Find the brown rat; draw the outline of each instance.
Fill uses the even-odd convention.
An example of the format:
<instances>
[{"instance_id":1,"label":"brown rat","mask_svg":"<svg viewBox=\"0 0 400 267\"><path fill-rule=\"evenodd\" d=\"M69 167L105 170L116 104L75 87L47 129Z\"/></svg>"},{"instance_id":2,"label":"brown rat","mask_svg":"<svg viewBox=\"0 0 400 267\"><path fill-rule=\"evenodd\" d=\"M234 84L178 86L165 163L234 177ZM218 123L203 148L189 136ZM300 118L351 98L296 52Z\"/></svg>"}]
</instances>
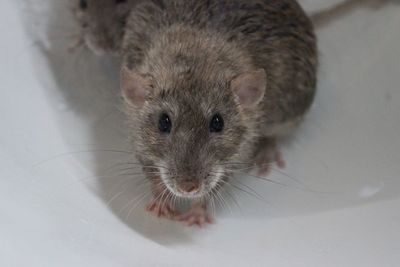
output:
<instances>
[{"instance_id":1,"label":"brown rat","mask_svg":"<svg viewBox=\"0 0 400 267\"><path fill-rule=\"evenodd\" d=\"M164 216L185 221L189 224L203 224L211 221L205 210L207 200L219 190L236 171L256 164L266 172L273 161L283 164L275 148L275 138L289 131L300 122L313 101L316 85L317 54L316 41L312 23L295 0L155 0L142 3L133 9L128 20L122 49L123 63L121 74L121 86L131 127L131 135L137 158L143 166L144 173L153 183L154 199L147 209ZM178 215L171 203L174 198L193 199L193 208L185 214Z\"/></svg>"},{"instance_id":2,"label":"brown rat","mask_svg":"<svg viewBox=\"0 0 400 267\"><path fill-rule=\"evenodd\" d=\"M136 4L140 2L140 0L72 0L72 9L77 19L82 32L81 41L90 49L98 55L107 54L118 54L120 50L126 20L132 7Z\"/></svg>"}]
</instances>

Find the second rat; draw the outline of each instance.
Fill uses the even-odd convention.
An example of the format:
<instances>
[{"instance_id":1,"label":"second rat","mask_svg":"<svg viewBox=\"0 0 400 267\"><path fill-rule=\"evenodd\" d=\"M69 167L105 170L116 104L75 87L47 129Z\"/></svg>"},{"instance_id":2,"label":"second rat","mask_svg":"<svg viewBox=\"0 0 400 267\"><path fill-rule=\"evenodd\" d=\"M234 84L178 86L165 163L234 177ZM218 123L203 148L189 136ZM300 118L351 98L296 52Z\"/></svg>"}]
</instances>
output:
<instances>
[{"instance_id":1,"label":"second rat","mask_svg":"<svg viewBox=\"0 0 400 267\"><path fill-rule=\"evenodd\" d=\"M128 17L131 8L143 0L71 0L72 8L74 14L80 27L81 35L76 45L83 44L96 54L98 55L109 54L119 54L120 49L127 17Z\"/></svg>"},{"instance_id":2,"label":"second rat","mask_svg":"<svg viewBox=\"0 0 400 267\"><path fill-rule=\"evenodd\" d=\"M152 183L154 198L147 208L159 215L182 221L189 225L195 224L202 225L213 220L207 213L207 201L215 195L222 186L229 186L230 178L236 172L256 165L261 173L266 173L275 161L282 167L283 162L276 148L275 139L291 131L302 119L313 101L316 85L317 54L316 41L312 24L297 2L293 0L266 1L258 0L157 0L140 3L130 14L122 47L121 89L125 100L126 113L132 127L130 133L137 158L142 165L144 173ZM173 205L175 198L192 199L192 207L187 213L179 214Z\"/></svg>"}]
</instances>

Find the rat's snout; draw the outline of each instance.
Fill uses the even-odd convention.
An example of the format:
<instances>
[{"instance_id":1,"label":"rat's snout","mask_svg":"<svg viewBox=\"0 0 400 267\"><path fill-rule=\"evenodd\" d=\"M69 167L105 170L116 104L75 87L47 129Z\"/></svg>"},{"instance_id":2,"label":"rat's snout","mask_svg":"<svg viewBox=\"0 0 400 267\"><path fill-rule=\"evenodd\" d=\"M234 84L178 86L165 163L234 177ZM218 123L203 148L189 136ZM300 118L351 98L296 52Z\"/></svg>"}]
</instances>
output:
<instances>
[{"instance_id":1,"label":"rat's snout","mask_svg":"<svg viewBox=\"0 0 400 267\"><path fill-rule=\"evenodd\" d=\"M198 192L200 188L199 182L198 181L188 180L184 180L179 183L177 188L179 192L186 194L189 193L193 194Z\"/></svg>"}]
</instances>

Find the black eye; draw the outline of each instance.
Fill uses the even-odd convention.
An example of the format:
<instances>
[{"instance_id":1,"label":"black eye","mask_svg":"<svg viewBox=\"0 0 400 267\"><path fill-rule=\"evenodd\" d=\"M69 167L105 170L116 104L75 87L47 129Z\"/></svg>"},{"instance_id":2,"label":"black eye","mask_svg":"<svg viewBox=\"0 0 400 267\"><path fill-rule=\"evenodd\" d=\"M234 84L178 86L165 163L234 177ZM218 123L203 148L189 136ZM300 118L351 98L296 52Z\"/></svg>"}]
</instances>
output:
<instances>
[{"instance_id":1,"label":"black eye","mask_svg":"<svg viewBox=\"0 0 400 267\"><path fill-rule=\"evenodd\" d=\"M209 128L210 132L221 132L223 130L224 126L224 122L222 116L220 114L216 114L212 117Z\"/></svg>"},{"instance_id":2,"label":"black eye","mask_svg":"<svg viewBox=\"0 0 400 267\"><path fill-rule=\"evenodd\" d=\"M159 130L163 133L170 133L172 125L171 121L168 115L164 113L160 115L159 122Z\"/></svg>"},{"instance_id":3,"label":"black eye","mask_svg":"<svg viewBox=\"0 0 400 267\"><path fill-rule=\"evenodd\" d=\"M115 0L116 4L126 3L128 1L126 0Z\"/></svg>"},{"instance_id":4,"label":"black eye","mask_svg":"<svg viewBox=\"0 0 400 267\"><path fill-rule=\"evenodd\" d=\"M80 8L82 9L86 9L88 6L87 0L80 0Z\"/></svg>"}]
</instances>

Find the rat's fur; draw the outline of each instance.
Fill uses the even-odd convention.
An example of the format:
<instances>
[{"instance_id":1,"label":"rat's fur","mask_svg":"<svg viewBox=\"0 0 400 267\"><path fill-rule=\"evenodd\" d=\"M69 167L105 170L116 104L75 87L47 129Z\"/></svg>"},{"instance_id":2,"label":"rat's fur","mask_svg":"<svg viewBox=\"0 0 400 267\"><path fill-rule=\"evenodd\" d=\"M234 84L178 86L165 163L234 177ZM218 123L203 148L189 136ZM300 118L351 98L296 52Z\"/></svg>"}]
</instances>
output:
<instances>
[{"instance_id":1,"label":"rat's fur","mask_svg":"<svg viewBox=\"0 0 400 267\"><path fill-rule=\"evenodd\" d=\"M260 139L277 137L286 126L298 123L310 106L315 95L317 58L316 40L311 22L295 0L164 0L155 0L140 4L130 13L122 48L123 66L147 78L153 85L142 107L131 105L127 99L127 112L132 128L132 137L138 158L148 176L158 181L160 177L172 193L179 195L175 187L184 179L200 180L203 187L197 196L202 197L211 192L230 172L236 163L252 164ZM240 104L231 87L231 81L240 75L263 68L267 76L267 84L263 98L255 107L247 108ZM161 134L157 127L159 116L163 111L170 115L173 127L169 135ZM221 113L225 121L225 130L221 133L209 133L210 118L216 113ZM153 174L156 169L161 174Z\"/></svg>"},{"instance_id":2,"label":"rat's fur","mask_svg":"<svg viewBox=\"0 0 400 267\"><path fill-rule=\"evenodd\" d=\"M76 17L82 32L82 38L86 46L98 55L107 54L119 54L125 26L127 18L132 7L142 0L128 0L124 1L108 0L86 0L87 5L84 9L80 5L80 0L71 0L73 13Z\"/></svg>"}]
</instances>

